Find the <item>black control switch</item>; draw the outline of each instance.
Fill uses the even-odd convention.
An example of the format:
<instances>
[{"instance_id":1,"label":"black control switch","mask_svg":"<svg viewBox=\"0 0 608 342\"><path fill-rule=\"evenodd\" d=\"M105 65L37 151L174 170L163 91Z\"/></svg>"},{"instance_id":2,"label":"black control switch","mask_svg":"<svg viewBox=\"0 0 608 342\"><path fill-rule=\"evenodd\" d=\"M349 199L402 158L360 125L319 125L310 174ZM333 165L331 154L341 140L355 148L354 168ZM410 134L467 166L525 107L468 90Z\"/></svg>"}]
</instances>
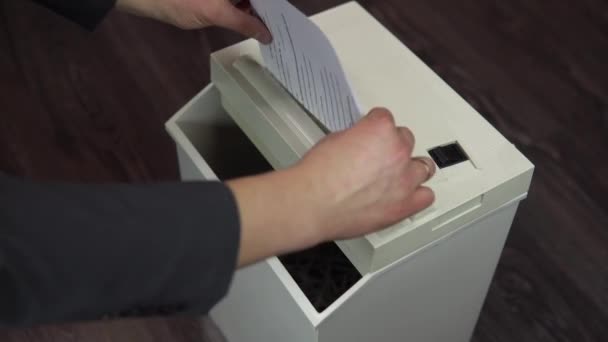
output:
<instances>
[{"instance_id":1,"label":"black control switch","mask_svg":"<svg viewBox=\"0 0 608 342\"><path fill-rule=\"evenodd\" d=\"M458 143L453 143L446 145L437 147L430 150L429 149L429 153L439 168L443 168L451 166L468 160L468 158L461 147Z\"/></svg>"}]
</instances>

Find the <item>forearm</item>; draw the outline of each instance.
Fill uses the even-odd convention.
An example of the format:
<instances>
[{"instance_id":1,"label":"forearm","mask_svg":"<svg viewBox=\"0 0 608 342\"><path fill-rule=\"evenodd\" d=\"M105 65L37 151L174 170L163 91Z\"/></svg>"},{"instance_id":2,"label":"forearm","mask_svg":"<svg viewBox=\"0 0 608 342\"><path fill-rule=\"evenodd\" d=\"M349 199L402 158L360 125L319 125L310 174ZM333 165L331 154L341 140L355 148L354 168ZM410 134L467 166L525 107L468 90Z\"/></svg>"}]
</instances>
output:
<instances>
[{"instance_id":1,"label":"forearm","mask_svg":"<svg viewBox=\"0 0 608 342\"><path fill-rule=\"evenodd\" d=\"M95 28L99 23L114 6L117 0L74 0L70 1L62 0L32 0L35 2L40 4L80 25L87 29L91 30Z\"/></svg>"},{"instance_id":2,"label":"forearm","mask_svg":"<svg viewBox=\"0 0 608 342\"><path fill-rule=\"evenodd\" d=\"M0 175L0 288L0 324L32 324L56 321L94 319L105 314L134 309L167 305L202 314L211 308L226 292L235 269L239 237L239 218L232 193L221 183L178 183L138 185L101 184L97 185L24 182Z\"/></svg>"}]
</instances>

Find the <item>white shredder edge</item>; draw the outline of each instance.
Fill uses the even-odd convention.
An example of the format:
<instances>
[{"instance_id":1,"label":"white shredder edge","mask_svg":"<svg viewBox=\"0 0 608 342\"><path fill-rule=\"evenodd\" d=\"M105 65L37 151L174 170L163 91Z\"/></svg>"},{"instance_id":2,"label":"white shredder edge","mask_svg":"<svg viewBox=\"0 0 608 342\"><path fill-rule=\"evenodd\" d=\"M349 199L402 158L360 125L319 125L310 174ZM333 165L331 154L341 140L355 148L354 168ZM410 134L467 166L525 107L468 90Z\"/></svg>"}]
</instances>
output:
<instances>
[{"instance_id":1,"label":"white shredder edge","mask_svg":"<svg viewBox=\"0 0 608 342\"><path fill-rule=\"evenodd\" d=\"M415 156L429 156L429 149L457 142L468 156L467 161L438 170L436 174L426 185L432 188L437 196L432 207L385 230L352 240L336 241L339 247L362 274L379 270L420 248L493 211L514 199L521 199L526 196L531 180L534 167L527 158L523 155L463 99L415 55L356 2L351 2L311 17L333 44L355 93L366 112L377 106L387 107L393 113L397 124L409 127L416 136ZM211 57L211 78L220 93L223 107L275 169L288 167L301 158L303 154L325 135L306 113L264 69L258 43L251 39L213 53Z\"/></svg>"},{"instance_id":2,"label":"white shredder edge","mask_svg":"<svg viewBox=\"0 0 608 342\"><path fill-rule=\"evenodd\" d=\"M369 15L357 3L348 3L317 15L313 18L328 35L336 47L362 104L387 106L395 113L397 122L412 127L417 136L416 154L426 154L426 150L440 141L451 140L460 142L472 161L444 169L429 183L439 195L449 197L461 204L449 205L449 201L439 201L429 210L400 225L362 239L337 242L364 276L322 312L317 312L277 257L273 257L237 271L229 292L209 314L231 342L254 341L324 342L370 341L465 342L470 338L519 202L526 194L533 167L487 123ZM255 41L247 41L214 54L212 64L213 83L206 87L167 122L166 127L176 144L182 180L217 179L213 166L223 138L213 127L236 123L275 168L288 166L309 148L310 143L322 138L323 134L287 96L274 88L273 83L259 71L260 62ZM382 91L395 95L394 89L366 89L367 82L395 85L383 67L378 67L378 75L361 71L353 73L363 61L342 51L349 46L351 22L364 26L371 36L368 45L402 57L378 56L369 62L401 60L403 65L396 67L394 76L402 82L403 95L410 102L404 103L383 95ZM398 246L400 258L381 268L382 238L397 244L402 236L411 238L420 249L406 243ZM447 192L465 186L476 188L471 197ZM507 159L497 167L491 165L501 156ZM480 177L477 183L470 180L472 171ZM424 227L434 227L437 235L426 232ZM430 92L437 100L429 99L425 92ZM478 209L489 204L481 214ZM428 121L438 123L434 128Z\"/></svg>"},{"instance_id":3,"label":"white shredder edge","mask_svg":"<svg viewBox=\"0 0 608 342\"><path fill-rule=\"evenodd\" d=\"M209 314L230 342L278 341L301 342L337 342L370 341L380 342L409 341L456 342L469 340L520 199L516 198L494 211L419 249L378 271L366 274L322 312L317 311L277 257L272 257L236 272L228 293ZM167 129L176 143L180 172L182 180L216 180L217 145L225 138L213 128L235 125L221 105L219 92L212 83L205 88L167 122Z\"/></svg>"}]
</instances>

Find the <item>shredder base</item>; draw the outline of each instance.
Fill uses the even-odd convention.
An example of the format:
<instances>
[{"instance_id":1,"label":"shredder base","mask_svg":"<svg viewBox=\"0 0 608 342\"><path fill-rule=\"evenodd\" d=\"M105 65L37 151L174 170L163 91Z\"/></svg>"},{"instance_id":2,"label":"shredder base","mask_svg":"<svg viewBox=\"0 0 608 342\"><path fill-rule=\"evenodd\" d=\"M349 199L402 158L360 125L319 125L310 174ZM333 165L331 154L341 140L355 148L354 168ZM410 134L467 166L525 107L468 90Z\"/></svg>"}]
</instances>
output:
<instances>
[{"instance_id":1,"label":"shredder base","mask_svg":"<svg viewBox=\"0 0 608 342\"><path fill-rule=\"evenodd\" d=\"M337 342L369 341L380 342L464 342L470 339L520 200L524 194L481 218L466 225L419 249L378 271L365 275L348 291L321 313L317 312L277 257L273 257L236 272L227 296L209 314L230 342ZM250 144L243 134L231 136L231 144L223 143L227 126L231 129L236 125L222 108L217 90L211 85L202 91L166 124L176 144L181 180L220 179L235 172L257 172L260 165L239 159L238 163L219 152L236 147L235 153Z\"/></svg>"},{"instance_id":2,"label":"shredder base","mask_svg":"<svg viewBox=\"0 0 608 342\"><path fill-rule=\"evenodd\" d=\"M419 342L464 342L470 339L518 205L517 200L490 215L423 250L407 257L370 278L366 284L353 293L326 318L311 329L311 324L287 293L267 262L262 262L237 273L229 294L212 312L211 316L230 342L259 342L278 341L301 342L342 342L363 341L386 342L408 341Z\"/></svg>"}]
</instances>

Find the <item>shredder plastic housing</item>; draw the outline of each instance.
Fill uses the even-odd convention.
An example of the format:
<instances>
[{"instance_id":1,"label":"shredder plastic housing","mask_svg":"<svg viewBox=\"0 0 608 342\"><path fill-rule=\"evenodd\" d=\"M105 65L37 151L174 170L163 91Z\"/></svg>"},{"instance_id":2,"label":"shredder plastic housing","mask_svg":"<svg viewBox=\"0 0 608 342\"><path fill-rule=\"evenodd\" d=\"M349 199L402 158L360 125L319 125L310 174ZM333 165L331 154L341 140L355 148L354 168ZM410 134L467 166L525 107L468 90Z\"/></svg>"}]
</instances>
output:
<instances>
[{"instance_id":1,"label":"shredder plastic housing","mask_svg":"<svg viewBox=\"0 0 608 342\"><path fill-rule=\"evenodd\" d=\"M408 126L416 136L414 155L431 156L430 152L445 146L457 146L465 159L438 169L436 175L426 185L434 190L437 199L430 208L384 230L359 238L335 242L362 277L322 312L317 311L278 258L273 257L236 272L229 294L210 313L230 341L467 341L471 335L519 202L525 198L532 178L533 166L525 156L410 50L355 1L312 16L334 46L364 113L379 105L390 109L398 125ZM247 156L256 151L274 169L289 167L327 134L264 68L257 41L247 40L213 53L211 57L211 84L201 91L167 122L166 127L176 144L182 180L222 179L221 175L236 176L259 171L263 166L253 165Z\"/></svg>"}]
</instances>

